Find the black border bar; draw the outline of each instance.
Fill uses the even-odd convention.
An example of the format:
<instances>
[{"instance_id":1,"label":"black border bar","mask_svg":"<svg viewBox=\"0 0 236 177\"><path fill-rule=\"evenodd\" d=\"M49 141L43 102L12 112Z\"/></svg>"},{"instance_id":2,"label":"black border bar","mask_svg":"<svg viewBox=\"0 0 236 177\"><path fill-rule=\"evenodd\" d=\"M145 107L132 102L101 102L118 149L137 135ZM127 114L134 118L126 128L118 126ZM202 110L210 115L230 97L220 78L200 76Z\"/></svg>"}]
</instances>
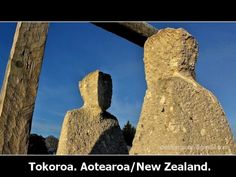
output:
<instances>
[{"instance_id":1,"label":"black border bar","mask_svg":"<svg viewBox=\"0 0 236 177\"><path fill-rule=\"evenodd\" d=\"M150 177L155 176L169 176L167 177L176 176L197 176L201 177L208 176L206 177L217 176L222 172L228 175L226 177L234 176L235 172L235 168L236 156L167 156L121 156L115 155L111 156L91 155L85 155L83 156L0 156L0 164L1 174L8 174L9 177L15 174L26 177L43 176L41 177L49 176L53 177L76 176L133 176L137 177L140 176L146 176ZM90 165L90 167L94 167L95 163L101 165L110 166L115 164L120 165L118 170L115 166L114 171L105 171L93 169L90 171L80 171L83 164ZM182 166L192 164L202 165L207 164L207 168L205 168L201 171L195 171L181 170ZM62 165L67 166L67 170L59 168L58 167L58 171L54 170L50 171L48 167L50 165L54 166L58 165ZM150 165L156 165L161 164L161 169L150 170ZM172 171L166 171L166 163L171 163L173 167ZM144 172L140 167L140 164L144 164L145 168ZM43 163L48 166L43 170ZM74 166L71 172L70 164ZM135 162L132 173L131 171L132 166ZM29 163L35 163L34 165L30 165ZM137 163L139 163L139 168L137 167ZM177 165L177 171L174 165ZM205 172L204 169L208 169ZM130 169L127 170L128 166ZM33 171L30 169L33 168Z\"/></svg>"}]
</instances>

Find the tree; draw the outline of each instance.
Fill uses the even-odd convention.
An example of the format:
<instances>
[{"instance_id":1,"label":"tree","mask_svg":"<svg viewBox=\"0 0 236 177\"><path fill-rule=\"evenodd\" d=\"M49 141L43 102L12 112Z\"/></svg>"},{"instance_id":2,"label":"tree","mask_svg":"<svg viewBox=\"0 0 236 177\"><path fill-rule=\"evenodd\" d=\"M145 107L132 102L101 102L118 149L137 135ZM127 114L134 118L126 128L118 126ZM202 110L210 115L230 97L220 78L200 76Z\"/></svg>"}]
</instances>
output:
<instances>
[{"instance_id":1,"label":"tree","mask_svg":"<svg viewBox=\"0 0 236 177\"><path fill-rule=\"evenodd\" d=\"M48 152L45 142L45 138L39 135L35 134L31 134L29 139L28 154L48 154Z\"/></svg>"},{"instance_id":2,"label":"tree","mask_svg":"<svg viewBox=\"0 0 236 177\"><path fill-rule=\"evenodd\" d=\"M136 130L134 126L133 127L129 121L124 125L124 126L122 130L123 134L125 140L127 145L130 146L132 146L132 144L135 134Z\"/></svg>"},{"instance_id":3,"label":"tree","mask_svg":"<svg viewBox=\"0 0 236 177\"><path fill-rule=\"evenodd\" d=\"M55 154L57 150L58 143L58 139L55 137L51 135L47 137L46 137L45 141L47 149L48 149L48 153L51 154Z\"/></svg>"}]
</instances>

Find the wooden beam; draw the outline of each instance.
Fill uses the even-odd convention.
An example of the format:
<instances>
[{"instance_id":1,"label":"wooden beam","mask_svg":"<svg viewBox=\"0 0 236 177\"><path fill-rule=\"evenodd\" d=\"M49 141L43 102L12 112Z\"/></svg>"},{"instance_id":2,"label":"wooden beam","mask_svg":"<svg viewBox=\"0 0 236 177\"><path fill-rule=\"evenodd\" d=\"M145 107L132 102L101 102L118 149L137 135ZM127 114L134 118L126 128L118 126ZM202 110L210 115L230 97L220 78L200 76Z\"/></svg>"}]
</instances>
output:
<instances>
[{"instance_id":1,"label":"wooden beam","mask_svg":"<svg viewBox=\"0 0 236 177\"><path fill-rule=\"evenodd\" d=\"M31 128L32 117L37 93L39 77L41 68L48 29L48 23L25 23L19 22L17 25L13 43L9 59L6 70L0 97L0 153L5 154L26 154L28 147L28 141Z\"/></svg>"},{"instance_id":2,"label":"wooden beam","mask_svg":"<svg viewBox=\"0 0 236 177\"><path fill-rule=\"evenodd\" d=\"M145 42L147 38L156 33L158 30L152 26L145 22L110 22L106 23L100 22L93 22L91 23L106 30L124 38L140 46L141 47L143 47Z\"/></svg>"}]
</instances>

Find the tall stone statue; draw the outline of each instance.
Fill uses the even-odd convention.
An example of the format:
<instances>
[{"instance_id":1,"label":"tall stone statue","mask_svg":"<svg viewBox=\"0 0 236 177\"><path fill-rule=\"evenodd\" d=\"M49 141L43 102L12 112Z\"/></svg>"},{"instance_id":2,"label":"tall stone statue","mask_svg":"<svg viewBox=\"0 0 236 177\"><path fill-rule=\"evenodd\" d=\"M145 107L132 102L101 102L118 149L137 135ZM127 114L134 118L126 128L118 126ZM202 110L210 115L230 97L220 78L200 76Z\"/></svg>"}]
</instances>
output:
<instances>
[{"instance_id":1,"label":"tall stone statue","mask_svg":"<svg viewBox=\"0 0 236 177\"><path fill-rule=\"evenodd\" d=\"M79 82L79 87L84 103L83 107L79 109L68 111L65 117L61 131L58 147L57 154L123 154L127 154L128 152L127 147L125 142L117 119L112 115L105 111L110 107L112 95L112 83L111 76L107 74L101 72L97 70L87 75L83 80Z\"/></svg>"},{"instance_id":2,"label":"tall stone statue","mask_svg":"<svg viewBox=\"0 0 236 177\"><path fill-rule=\"evenodd\" d=\"M209 91L196 82L195 77L195 65L198 53L198 46L196 41L189 33L182 29L176 29L166 28L149 37L144 46L144 59L147 88L140 118L130 154L229 154L236 153L234 139L232 134L224 112L216 97Z\"/></svg>"}]
</instances>

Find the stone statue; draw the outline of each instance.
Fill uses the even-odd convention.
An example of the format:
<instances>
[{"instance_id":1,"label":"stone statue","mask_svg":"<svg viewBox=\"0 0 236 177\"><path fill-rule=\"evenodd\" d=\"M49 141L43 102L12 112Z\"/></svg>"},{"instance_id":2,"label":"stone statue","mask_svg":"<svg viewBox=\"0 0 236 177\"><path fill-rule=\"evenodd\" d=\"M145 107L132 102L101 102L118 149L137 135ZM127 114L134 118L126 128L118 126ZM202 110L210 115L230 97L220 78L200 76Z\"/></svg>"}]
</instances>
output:
<instances>
[{"instance_id":1,"label":"stone statue","mask_svg":"<svg viewBox=\"0 0 236 177\"><path fill-rule=\"evenodd\" d=\"M224 112L216 97L209 91L196 82L195 77L195 65L198 53L198 45L195 39L187 32L183 29L176 29L166 28L149 37L144 46L144 59L147 88L140 118L130 154L231 154L236 153L235 148L235 142Z\"/></svg>"},{"instance_id":2,"label":"stone statue","mask_svg":"<svg viewBox=\"0 0 236 177\"><path fill-rule=\"evenodd\" d=\"M110 107L112 95L112 83L111 76L107 74L101 72L97 70L87 75L83 80L79 82L79 87L84 103L83 107L79 109L68 111L65 117L62 128L58 146L57 154L127 154L128 152L126 144L124 139L117 118L105 111Z\"/></svg>"}]
</instances>

